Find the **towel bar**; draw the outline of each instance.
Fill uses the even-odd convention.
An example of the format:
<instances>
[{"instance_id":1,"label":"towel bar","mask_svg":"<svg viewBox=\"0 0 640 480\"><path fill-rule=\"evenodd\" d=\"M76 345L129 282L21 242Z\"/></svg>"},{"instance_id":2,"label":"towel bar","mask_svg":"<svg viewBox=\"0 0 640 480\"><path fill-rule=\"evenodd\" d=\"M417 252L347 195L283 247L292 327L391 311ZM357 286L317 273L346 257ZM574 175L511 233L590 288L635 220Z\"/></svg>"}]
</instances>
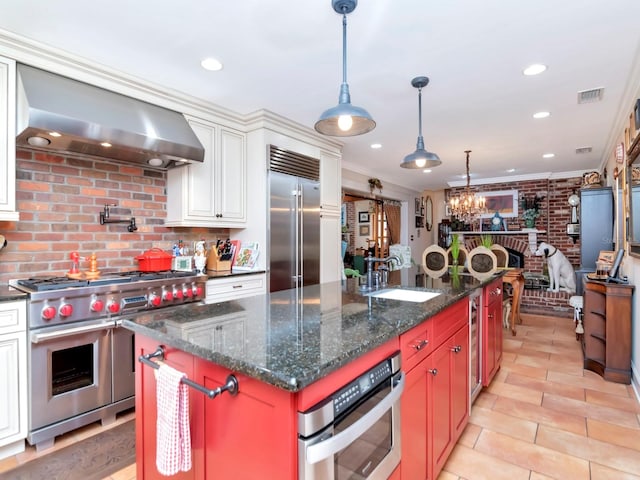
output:
<instances>
[{"instance_id":1,"label":"towel bar","mask_svg":"<svg viewBox=\"0 0 640 480\"><path fill-rule=\"evenodd\" d=\"M238 393L238 381L234 375L231 374L227 377L225 385L219 387L215 389L211 390L185 377L181 379L181 382L203 393L212 399L226 391L231 395L234 396ZM151 360L153 358L164 359L164 349L162 346L158 346L158 348L152 353L139 356L138 361L158 370L160 366L155 362Z\"/></svg>"}]
</instances>

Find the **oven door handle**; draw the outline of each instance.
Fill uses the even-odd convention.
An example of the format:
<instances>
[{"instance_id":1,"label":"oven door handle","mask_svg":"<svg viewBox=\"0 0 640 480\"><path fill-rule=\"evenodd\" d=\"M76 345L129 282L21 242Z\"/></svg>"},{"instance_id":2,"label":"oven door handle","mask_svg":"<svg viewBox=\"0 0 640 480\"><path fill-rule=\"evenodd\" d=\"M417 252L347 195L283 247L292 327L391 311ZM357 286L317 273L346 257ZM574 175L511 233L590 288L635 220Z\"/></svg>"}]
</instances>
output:
<instances>
[{"instance_id":1,"label":"oven door handle","mask_svg":"<svg viewBox=\"0 0 640 480\"><path fill-rule=\"evenodd\" d=\"M109 322L104 322L97 324L74 327L44 333L36 332L31 332L31 343L36 344L42 342L56 339L78 334L91 332L106 329L113 329L114 325L113 321Z\"/></svg>"},{"instance_id":2,"label":"oven door handle","mask_svg":"<svg viewBox=\"0 0 640 480\"><path fill-rule=\"evenodd\" d=\"M326 459L348 446L370 428L399 400L404 388L405 382L405 376L403 371L396 384L390 393L386 396L373 408L357 421L345 430L321 442L306 447L306 462L311 465Z\"/></svg>"}]
</instances>

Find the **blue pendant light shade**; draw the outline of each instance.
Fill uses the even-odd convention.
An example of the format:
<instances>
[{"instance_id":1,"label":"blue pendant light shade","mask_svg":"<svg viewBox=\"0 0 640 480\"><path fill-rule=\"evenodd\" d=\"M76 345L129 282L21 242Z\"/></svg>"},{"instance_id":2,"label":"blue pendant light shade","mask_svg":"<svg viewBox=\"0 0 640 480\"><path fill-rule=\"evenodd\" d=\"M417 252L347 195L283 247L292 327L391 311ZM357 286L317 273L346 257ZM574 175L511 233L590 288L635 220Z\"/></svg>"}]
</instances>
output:
<instances>
[{"instance_id":1,"label":"blue pendant light shade","mask_svg":"<svg viewBox=\"0 0 640 480\"><path fill-rule=\"evenodd\" d=\"M354 10L357 5L357 0L332 0L333 9L339 14L343 15L343 80L340 89L339 101L338 105L323 112L319 119L314 126L315 130L322 134L330 136L353 136L366 133L374 129L376 124L368 112L365 109L351 105L349 89L347 82L346 71L346 30L347 24L346 15Z\"/></svg>"},{"instance_id":2,"label":"blue pendant light shade","mask_svg":"<svg viewBox=\"0 0 640 480\"><path fill-rule=\"evenodd\" d=\"M421 89L429 83L429 78L425 76L421 76L419 77L415 77L411 82L413 87L418 88L419 93L418 98L419 102L419 135L417 141L417 147L415 151L405 157L400 165L401 167L411 169L419 169L430 168L438 166L442 163L437 154L425 150L424 146L424 142L422 134L422 122L421 99Z\"/></svg>"}]
</instances>

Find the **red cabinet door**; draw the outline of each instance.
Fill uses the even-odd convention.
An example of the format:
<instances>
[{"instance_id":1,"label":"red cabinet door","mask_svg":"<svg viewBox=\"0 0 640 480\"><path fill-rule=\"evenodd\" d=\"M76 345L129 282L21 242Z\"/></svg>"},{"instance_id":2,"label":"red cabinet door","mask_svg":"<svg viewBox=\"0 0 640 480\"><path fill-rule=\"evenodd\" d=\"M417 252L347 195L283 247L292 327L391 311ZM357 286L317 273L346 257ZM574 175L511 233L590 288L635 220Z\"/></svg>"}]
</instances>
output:
<instances>
[{"instance_id":1,"label":"red cabinet door","mask_svg":"<svg viewBox=\"0 0 640 480\"><path fill-rule=\"evenodd\" d=\"M197 479L226 479L249 480L268 478L287 480L297 480L297 429L295 419L295 394L277 388L257 380L237 374L238 394L234 396L225 393L212 400L201 394L194 403L201 415L194 438L201 447L195 454L199 468L196 472ZM211 390L225 383L229 370L201 359L195 359L195 379Z\"/></svg>"},{"instance_id":2,"label":"red cabinet door","mask_svg":"<svg viewBox=\"0 0 640 480\"><path fill-rule=\"evenodd\" d=\"M135 400L136 418L136 478L147 480L159 480L169 478L157 472L156 463L156 438L157 406L156 383L153 367L138 363L136 367L136 396ZM189 378L193 378L193 357L183 352L165 347L165 363L185 373ZM158 341L135 335L136 358L140 355L154 352L159 345ZM197 447L192 440L192 469L187 472L180 472L170 478L180 480L195 479L195 453ZM193 407L194 395L202 395L198 393L189 391L191 419L190 427L193 434L196 417Z\"/></svg>"},{"instance_id":3,"label":"red cabinet door","mask_svg":"<svg viewBox=\"0 0 640 480\"><path fill-rule=\"evenodd\" d=\"M428 451L427 424L427 359L423 361L406 373L405 387L401 399L401 441L402 445L401 478L408 479L423 480L427 478L427 455Z\"/></svg>"},{"instance_id":4,"label":"red cabinet door","mask_svg":"<svg viewBox=\"0 0 640 480\"><path fill-rule=\"evenodd\" d=\"M453 437L456 441L467 423L469 414L469 331L468 327L463 327L454 335L451 360L452 362L452 405L451 409L452 417Z\"/></svg>"},{"instance_id":5,"label":"red cabinet door","mask_svg":"<svg viewBox=\"0 0 640 480\"><path fill-rule=\"evenodd\" d=\"M430 472L430 478L435 478L446 461L448 454L448 448L452 442L451 415L451 381L452 377L450 344L448 340L431 354L428 375L429 380L428 389L429 414L428 429L431 441L431 454L427 457L431 459Z\"/></svg>"},{"instance_id":6,"label":"red cabinet door","mask_svg":"<svg viewBox=\"0 0 640 480\"><path fill-rule=\"evenodd\" d=\"M483 347L482 352L483 356L482 367L482 386L488 386L499 369L502 356L502 283L494 282L486 287L484 297L485 299L483 317Z\"/></svg>"}]
</instances>

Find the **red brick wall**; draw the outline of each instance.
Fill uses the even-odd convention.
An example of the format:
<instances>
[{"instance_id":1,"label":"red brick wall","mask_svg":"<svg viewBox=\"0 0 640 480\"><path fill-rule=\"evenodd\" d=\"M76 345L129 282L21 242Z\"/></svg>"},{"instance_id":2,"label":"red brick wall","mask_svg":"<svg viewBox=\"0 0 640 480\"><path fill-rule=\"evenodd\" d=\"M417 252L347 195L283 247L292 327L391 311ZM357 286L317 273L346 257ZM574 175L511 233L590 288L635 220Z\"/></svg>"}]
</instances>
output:
<instances>
[{"instance_id":1,"label":"red brick wall","mask_svg":"<svg viewBox=\"0 0 640 480\"><path fill-rule=\"evenodd\" d=\"M579 267L580 261L580 239L575 242L566 233L566 224L570 222L571 216L571 210L567 201L569 197L575 190L579 189L582 181L581 176L567 179L535 180L496 184L471 186L470 189L475 192L485 192L508 190L517 190L519 198L536 195L540 197L545 197L541 206L541 215L536 221L536 228L547 232L537 235L538 243L542 241L553 245L563 252L575 269ZM573 310L568 304L569 294L564 292L554 293L543 290L525 290L521 308L523 312L538 313L543 313L566 316L573 316ZM546 273L544 258L535 256L529 253L525 260L525 271L535 273ZM445 191L445 198L462 193L466 187L457 187ZM510 241L520 240L527 241L526 235L518 235L514 238L509 235ZM506 238L501 238L500 242L513 249L512 245L505 244ZM524 223L520 218L520 225L524 228ZM519 214L523 211L519 203Z\"/></svg>"},{"instance_id":2,"label":"red brick wall","mask_svg":"<svg viewBox=\"0 0 640 480\"><path fill-rule=\"evenodd\" d=\"M0 232L6 237L8 244L0 253L0 282L5 283L10 279L41 275L64 275L70 268L69 252L77 251L84 257L97 253L99 271L125 271L138 269L136 256L153 247L158 247L168 251L181 238L187 246L202 238L208 241L228 237L229 231L225 229L169 228L162 226L166 215L166 172L146 170L142 167L92 159L55 155L21 149L17 151L16 184L16 198L20 219L16 222L0 222ZM111 208L111 219L128 219L135 216L138 231L129 233L126 224L99 225L99 215L106 203L118 205ZM82 262L81 269L88 269L87 262Z\"/></svg>"}]
</instances>

